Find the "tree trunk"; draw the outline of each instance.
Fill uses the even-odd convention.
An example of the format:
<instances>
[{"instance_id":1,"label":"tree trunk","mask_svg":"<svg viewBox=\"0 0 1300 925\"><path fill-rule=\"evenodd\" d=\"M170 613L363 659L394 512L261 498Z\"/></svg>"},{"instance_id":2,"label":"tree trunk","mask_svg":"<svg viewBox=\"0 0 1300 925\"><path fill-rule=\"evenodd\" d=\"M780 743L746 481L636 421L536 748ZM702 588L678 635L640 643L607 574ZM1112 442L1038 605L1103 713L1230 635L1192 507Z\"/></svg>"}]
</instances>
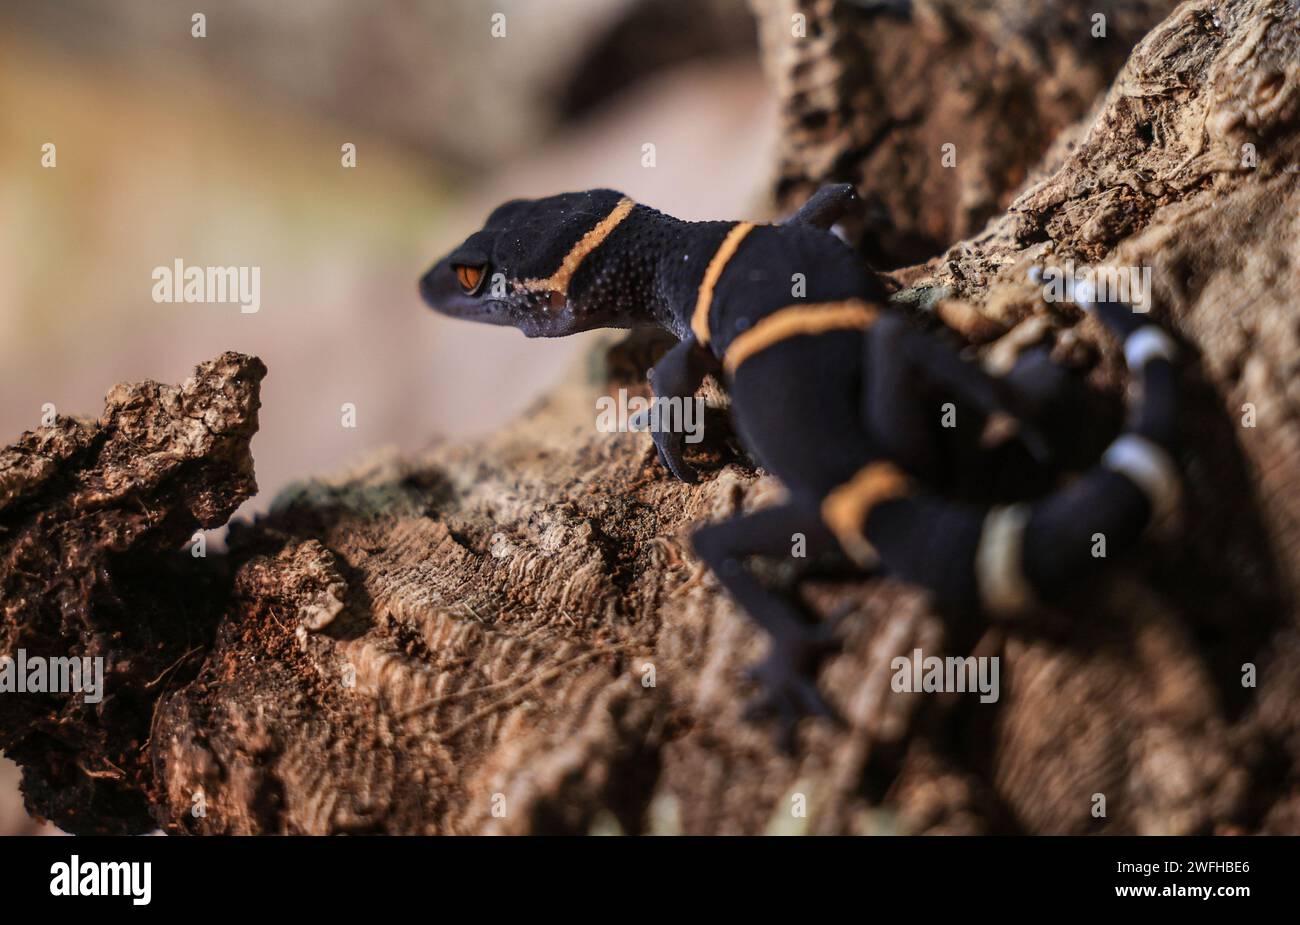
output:
<instances>
[{"instance_id":1,"label":"tree trunk","mask_svg":"<svg viewBox=\"0 0 1300 925\"><path fill-rule=\"evenodd\" d=\"M1110 85L1135 43L1174 8L1178 0L870 0L750 0L760 20L765 61L781 105L776 194L780 207L793 210L824 181L855 182L866 204L864 214L848 224L855 234L867 225L863 253L877 267L892 268L923 260L954 242L974 235L1005 209L1059 132L1075 123ZM895 13L910 5L911 16Z\"/></svg>"},{"instance_id":2,"label":"tree trunk","mask_svg":"<svg viewBox=\"0 0 1300 925\"><path fill-rule=\"evenodd\" d=\"M816 110L844 114L913 94L879 129L857 125L816 138L787 123L781 189L842 177L898 187L877 253L907 251L898 241L973 235L940 257L898 272L896 302L950 326L991 363L1017 344L1045 337L1112 402L1125 377L1115 344L1069 303L1047 302L1030 272L1069 262L1153 268L1154 315L1190 347L1181 435L1186 500L1182 535L1151 543L1061 604L1013 622L990 623L975 652L1002 657L999 702L893 692L893 657L946 652L945 628L918 591L883 578L816 582L806 590L820 613L851 612L818 683L848 724L805 723L796 757L774 751L769 730L743 721L744 670L766 643L688 549L691 525L775 500L780 486L745 463L712 426L701 458L713 475L693 488L668 478L645 435L595 432L595 400L648 364L636 340L609 351L601 374L576 375L492 439L414 459L381 457L342 479L308 481L279 497L269 518L231 525L228 554L195 558L186 542L197 527L219 525L253 489L248 442L256 426L258 360L227 353L179 388L118 386L98 424L61 420L0 455L0 651L106 656L108 695L98 708L66 696L0 697L0 746L22 766L29 809L73 831L268 832L921 832L1300 832L1300 653L1295 596L1300 589L1300 323L1292 301L1300 286L1300 23L1287 0L1183 3L1141 41L1094 112L1047 142L1111 75L1069 37L1046 3L917 4L912 24L888 22L898 71L873 61L819 85ZM779 73L788 3L762 0L766 52ZM803 77L859 47L824 35ZM1025 172L1040 178L981 229L982 216ZM1022 138L1002 102L1006 95L1038 114ZM1112 418L1078 423L1081 442L1104 439ZM943 174L938 141L952 132L958 166ZM893 149L898 177L873 180L880 152ZM1010 32L987 24L1014 7L1030 19ZM924 44L938 30L962 46L950 58ZM1066 89L1023 85L1032 73L1058 75ZM1007 139L1019 139L1015 164L998 161ZM787 117L804 105L784 84ZM1141 34L1140 14L1113 14Z\"/></svg>"}]
</instances>

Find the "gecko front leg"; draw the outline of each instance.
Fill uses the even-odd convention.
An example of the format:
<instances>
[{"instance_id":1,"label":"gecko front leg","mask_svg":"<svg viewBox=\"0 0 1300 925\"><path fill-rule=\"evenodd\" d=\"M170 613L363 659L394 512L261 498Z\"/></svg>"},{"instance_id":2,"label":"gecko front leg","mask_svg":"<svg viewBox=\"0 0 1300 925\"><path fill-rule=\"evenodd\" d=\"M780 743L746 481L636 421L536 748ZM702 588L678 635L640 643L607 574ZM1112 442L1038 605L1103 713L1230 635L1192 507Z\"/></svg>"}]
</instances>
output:
<instances>
[{"instance_id":1,"label":"gecko front leg","mask_svg":"<svg viewBox=\"0 0 1300 925\"><path fill-rule=\"evenodd\" d=\"M692 537L692 546L722 584L769 635L771 644L767 656L747 672L762 687L758 698L750 703L745 713L752 719L774 714L777 721L777 744L787 753L793 750L795 728L802 715L813 715L839 721L839 717L817 690L816 675L820 662L837 648L834 622L815 622L786 594L767 588L745 561L750 557L775 557L789 554L794 535L804 535L809 555L821 555L835 549L835 539L816 514L789 502L697 528Z\"/></svg>"},{"instance_id":2,"label":"gecko front leg","mask_svg":"<svg viewBox=\"0 0 1300 925\"><path fill-rule=\"evenodd\" d=\"M656 401L676 399L684 404L693 400L706 375L717 367L716 360L711 353L700 345L694 335L690 335L669 350L649 372L649 379ZM665 418L671 421L671 417L660 414L660 427L652 429L652 436L661 461L679 480L688 483L698 482L698 475L693 467L686 462L683 455L685 436L681 429L663 425Z\"/></svg>"}]
</instances>

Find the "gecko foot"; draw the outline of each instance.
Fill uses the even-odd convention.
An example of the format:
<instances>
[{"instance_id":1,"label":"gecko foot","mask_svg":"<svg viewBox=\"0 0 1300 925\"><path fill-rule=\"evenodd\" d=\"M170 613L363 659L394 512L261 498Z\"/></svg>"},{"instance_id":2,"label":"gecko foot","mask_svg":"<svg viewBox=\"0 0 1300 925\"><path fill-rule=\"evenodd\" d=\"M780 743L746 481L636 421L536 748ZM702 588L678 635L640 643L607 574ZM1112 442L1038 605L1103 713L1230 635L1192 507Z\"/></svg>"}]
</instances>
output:
<instances>
[{"instance_id":1,"label":"gecko foot","mask_svg":"<svg viewBox=\"0 0 1300 925\"><path fill-rule=\"evenodd\" d=\"M669 472L681 481L688 484L699 483L699 473L684 458L685 439L683 433L672 431L654 430L651 425L651 415L648 409L633 414L628 420L629 430L643 432L650 431L660 461Z\"/></svg>"},{"instance_id":2,"label":"gecko foot","mask_svg":"<svg viewBox=\"0 0 1300 925\"><path fill-rule=\"evenodd\" d=\"M816 686L817 669L823 659L838 648L833 632L834 624L830 622L773 637L769 654L747 671L747 677L760 685L760 694L748 703L745 710L745 718L752 722L772 717L776 722L776 744L784 753L794 753L795 734L799 721L806 716L821 717L842 725L843 720L821 695Z\"/></svg>"},{"instance_id":3,"label":"gecko foot","mask_svg":"<svg viewBox=\"0 0 1300 925\"><path fill-rule=\"evenodd\" d=\"M689 484L698 483L699 479L698 473L693 466L684 460L684 439L682 434L655 432L653 436L660 460L665 467L682 482Z\"/></svg>"}]
</instances>

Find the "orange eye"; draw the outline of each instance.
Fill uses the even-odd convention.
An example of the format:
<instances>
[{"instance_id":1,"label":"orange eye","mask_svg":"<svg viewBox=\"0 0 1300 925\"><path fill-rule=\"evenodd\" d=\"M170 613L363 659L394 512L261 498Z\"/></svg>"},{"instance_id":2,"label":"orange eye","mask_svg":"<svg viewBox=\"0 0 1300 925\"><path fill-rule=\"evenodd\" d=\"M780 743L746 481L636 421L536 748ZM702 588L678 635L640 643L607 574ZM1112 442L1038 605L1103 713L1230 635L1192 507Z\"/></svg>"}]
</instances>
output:
<instances>
[{"instance_id":1,"label":"orange eye","mask_svg":"<svg viewBox=\"0 0 1300 925\"><path fill-rule=\"evenodd\" d=\"M477 290L483 278L483 266L458 265L454 267L459 282L463 290L467 293L472 293Z\"/></svg>"}]
</instances>

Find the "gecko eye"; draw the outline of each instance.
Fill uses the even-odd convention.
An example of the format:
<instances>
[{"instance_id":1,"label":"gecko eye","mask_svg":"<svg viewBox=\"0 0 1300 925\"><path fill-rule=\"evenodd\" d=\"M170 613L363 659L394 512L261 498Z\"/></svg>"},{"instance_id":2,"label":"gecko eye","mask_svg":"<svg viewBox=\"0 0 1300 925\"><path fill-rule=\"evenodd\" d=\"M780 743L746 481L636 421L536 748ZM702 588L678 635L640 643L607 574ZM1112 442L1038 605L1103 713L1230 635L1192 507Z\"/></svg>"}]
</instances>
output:
<instances>
[{"instance_id":1,"label":"gecko eye","mask_svg":"<svg viewBox=\"0 0 1300 925\"><path fill-rule=\"evenodd\" d=\"M459 282L466 294L474 294L481 286L484 276L484 266L457 265L453 266Z\"/></svg>"}]
</instances>

